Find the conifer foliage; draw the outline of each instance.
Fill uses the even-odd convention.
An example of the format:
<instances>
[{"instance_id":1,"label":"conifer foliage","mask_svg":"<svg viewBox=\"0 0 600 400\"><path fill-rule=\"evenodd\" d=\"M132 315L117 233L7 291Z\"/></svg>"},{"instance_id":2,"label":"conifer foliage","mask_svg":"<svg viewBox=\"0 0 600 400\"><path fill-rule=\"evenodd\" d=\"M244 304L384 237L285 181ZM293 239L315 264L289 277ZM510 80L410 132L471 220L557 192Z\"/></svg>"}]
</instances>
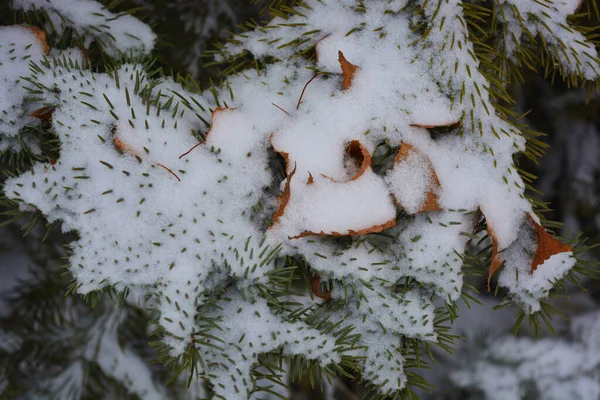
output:
<instances>
[{"instance_id":1,"label":"conifer foliage","mask_svg":"<svg viewBox=\"0 0 600 400\"><path fill-rule=\"evenodd\" d=\"M290 376L360 376L376 398L414 395L411 388L428 386L412 369L426 365L422 357L436 345L450 351L453 339L446 326L456 318L456 301L473 298L462 278L475 266L488 267L488 287L507 294L501 304L515 303L534 319L552 312L543 301L557 283L585 271L576 259L581 249L552 237L536 214L542 206L525 192L532 177L516 165L520 154L535 159L541 147L532 133L515 124L506 85L522 65L556 74L574 84L597 85L600 67L595 43L586 36L592 31L569 22L582 6L580 0L463 2L458 0L308 0L290 5L273 1L272 20L229 39L213 55L225 68L221 83L201 91L189 80L166 75L152 66L150 53L157 38L147 26L130 15L116 13L91 0L15 0L10 4L24 17L37 15L38 23L0 26L0 139L7 154L33 150L29 165L18 164L3 185L6 214L15 219L29 213L44 216L50 224L78 235L69 245L68 270L74 279L68 291L94 299L107 293L120 293L131 307L139 307L156 316L158 358L177 375L185 372L191 381L206 380L214 398L243 399L274 395ZM116 346L114 330L96 340L97 346ZM115 326L124 317L106 306ZM469 250L479 243L488 249L474 256ZM131 391L143 397L158 394L135 389ZM591 13L593 0L583 10Z\"/></svg>"}]
</instances>

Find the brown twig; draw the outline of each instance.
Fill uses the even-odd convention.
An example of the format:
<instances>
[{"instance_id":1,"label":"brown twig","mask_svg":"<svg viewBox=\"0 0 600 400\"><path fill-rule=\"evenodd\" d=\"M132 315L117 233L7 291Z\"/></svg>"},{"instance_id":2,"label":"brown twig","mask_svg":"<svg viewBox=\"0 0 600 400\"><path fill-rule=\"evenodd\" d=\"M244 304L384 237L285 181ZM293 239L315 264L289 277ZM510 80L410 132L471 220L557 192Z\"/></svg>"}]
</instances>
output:
<instances>
[{"instance_id":1,"label":"brown twig","mask_svg":"<svg viewBox=\"0 0 600 400\"><path fill-rule=\"evenodd\" d=\"M179 155L179 159L180 159L190 153L196 148L205 142L199 142L198 144L194 145L191 149L184 153L180 156Z\"/></svg>"},{"instance_id":2,"label":"brown twig","mask_svg":"<svg viewBox=\"0 0 600 400\"><path fill-rule=\"evenodd\" d=\"M156 164L163 168L169 172L180 182L181 182L181 180L178 176L177 174L176 174L170 169L162 164L158 163Z\"/></svg>"},{"instance_id":3,"label":"brown twig","mask_svg":"<svg viewBox=\"0 0 600 400\"><path fill-rule=\"evenodd\" d=\"M307 87L318 75L319 74L315 74L305 85L302 90L301 94L296 107L296 110L298 110L302 99L304 94Z\"/></svg>"},{"instance_id":4,"label":"brown twig","mask_svg":"<svg viewBox=\"0 0 600 400\"><path fill-rule=\"evenodd\" d=\"M290 114L285 110L281 107L274 103L270 103L274 106L282 111L289 116Z\"/></svg>"}]
</instances>

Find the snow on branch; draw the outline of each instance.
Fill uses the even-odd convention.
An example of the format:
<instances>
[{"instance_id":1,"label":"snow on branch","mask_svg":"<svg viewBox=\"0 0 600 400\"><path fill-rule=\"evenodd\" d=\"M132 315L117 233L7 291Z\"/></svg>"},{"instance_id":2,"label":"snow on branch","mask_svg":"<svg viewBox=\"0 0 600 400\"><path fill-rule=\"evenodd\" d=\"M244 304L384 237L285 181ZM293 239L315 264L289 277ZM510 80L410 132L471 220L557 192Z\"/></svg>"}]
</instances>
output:
<instances>
[{"instance_id":1,"label":"snow on branch","mask_svg":"<svg viewBox=\"0 0 600 400\"><path fill-rule=\"evenodd\" d=\"M67 28L71 28L84 39L83 46L88 48L93 41L97 41L111 57L117 58L119 53L140 55L149 53L153 49L156 36L148 26L133 16L125 14L115 14L109 11L106 7L94 0L13 0L12 5L15 9L20 9L26 11L45 11L49 19L47 25L49 30L54 30L58 36L63 34Z\"/></svg>"},{"instance_id":2,"label":"snow on branch","mask_svg":"<svg viewBox=\"0 0 600 400\"><path fill-rule=\"evenodd\" d=\"M490 277L500 269L499 284L508 288L514 301L530 313L540 310L540 300L575 264L572 248L551 237L541 225L524 193L526 186L513 164L513 156L525 148L525 139L494 104L494 90L502 90L481 71L488 67L475 54L460 1L423 2L422 8L408 9L403 1L309 1L287 19L275 18L269 25L237 37L221 51L221 61L250 55L263 67L231 75L221 88L193 94L169 78L156 77L139 64L121 64L100 74L58 58L33 59L26 88L39 104L51 110L50 123L62 146L56 163L35 165L32 170L6 182L5 194L27 208L33 205L51 221L61 221L63 231L78 231L79 239L72 243L70 262L79 294L110 287L129 291L131 298L157 309L168 355L183 360L204 360L191 369L212 382L218 395L228 399L248 398L256 388L251 375L265 352L301 357L330 370L350 356L381 393L395 393L410 384L404 368L407 343L414 339L431 344L440 343L441 334L435 322L441 312L432 305L437 295L450 306L462 295L464 254L470 241L484 226L491 239ZM291 301L292 270L305 275L319 300L304 299L308 305ZM382 148L390 157L381 162ZM151 41L143 28L139 35ZM281 160L281 174L274 166Z\"/></svg>"},{"instance_id":3,"label":"snow on branch","mask_svg":"<svg viewBox=\"0 0 600 400\"><path fill-rule=\"evenodd\" d=\"M504 23L503 37L507 57L513 58L521 43L525 41L534 42L538 40L543 43L542 48L546 49L557 62L562 75L573 75L582 77L588 80L596 80L600 75L600 62L596 48L593 44L587 41L585 36L569 24L567 17L576 13L582 6L584 0L544 0L536 1L504 0L499 2L498 18Z\"/></svg>"},{"instance_id":4,"label":"snow on branch","mask_svg":"<svg viewBox=\"0 0 600 400\"><path fill-rule=\"evenodd\" d=\"M24 87L21 77L28 69L29 61L40 61L50 50L46 42L45 33L38 28L26 26L1 26L0 32L0 151L10 147L16 148L16 137L21 129L27 125L35 122L35 118L31 116L29 108L26 104L25 99L29 94Z\"/></svg>"}]
</instances>

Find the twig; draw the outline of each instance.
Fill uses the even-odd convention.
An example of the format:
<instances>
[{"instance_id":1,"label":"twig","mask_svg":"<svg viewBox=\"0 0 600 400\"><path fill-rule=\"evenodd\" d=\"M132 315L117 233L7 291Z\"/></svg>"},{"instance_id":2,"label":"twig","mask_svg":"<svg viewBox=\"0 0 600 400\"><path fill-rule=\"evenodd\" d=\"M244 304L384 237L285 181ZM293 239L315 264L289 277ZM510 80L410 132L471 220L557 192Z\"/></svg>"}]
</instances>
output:
<instances>
[{"instance_id":1,"label":"twig","mask_svg":"<svg viewBox=\"0 0 600 400\"><path fill-rule=\"evenodd\" d=\"M205 142L199 142L198 144L194 145L191 149L184 153L180 156L179 155L179 159L180 159L185 156L191 152L197 147L204 143Z\"/></svg>"},{"instance_id":2,"label":"twig","mask_svg":"<svg viewBox=\"0 0 600 400\"><path fill-rule=\"evenodd\" d=\"M304 94L307 87L318 75L319 74L315 74L305 85L302 90L300 97L297 104L296 110L298 110L302 99Z\"/></svg>"},{"instance_id":3,"label":"twig","mask_svg":"<svg viewBox=\"0 0 600 400\"><path fill-rule=\"evenodd\" d=\"M289 116L290 114L285 110L281 107L275 104L276 103L270 103L274 106L282 111Z\"/></svg>"},{"instance_id":4,"label":"twig","mask_svg":"<svg viewBox=\"0 0 600 400\"><path fill-rule=\"evenodd\" d=\"M180 182L181 182L181 179L170 169L162 164L158 163L156 164L163 168L169 172Z\"/></svg>"}]
</instances>

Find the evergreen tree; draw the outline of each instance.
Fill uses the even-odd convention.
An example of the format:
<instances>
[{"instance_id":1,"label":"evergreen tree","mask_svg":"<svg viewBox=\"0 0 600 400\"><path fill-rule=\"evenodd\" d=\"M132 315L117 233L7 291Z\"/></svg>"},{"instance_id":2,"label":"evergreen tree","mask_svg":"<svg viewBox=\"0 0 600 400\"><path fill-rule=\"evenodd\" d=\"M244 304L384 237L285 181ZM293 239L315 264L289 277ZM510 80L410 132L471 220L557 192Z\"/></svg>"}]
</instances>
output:
<instances>
[{"instance_id":1,"label":"evergreen tree","mask_svg":"<svg viewBox=\"0 0 600 400\"><path fill-rule=\"evenodd\" d=\"M542 218L550 206L535 196L533 168L546 144L521 121L518 87L533 73L580 88L563 94L574 102L594 98L600 72L594 22L599 18L596 0L487 1L427 0L266 1L247 7L210 0L197 7L187 2L15 0L0 5L0 147L5 175L0 202L10 238L18 231L26 236L19 245L31 255L21 279L7 286L8 298L2 314L0 392L9 398L287 398L302 380L328 398L348 385L371 398L415 398L430 385L422 375L441 351L452 352L456 337L450 326L460 318L459 302L471 304L489 293L500 297L498 306L520 306L515 331L527 317L533 333L539 334L558 312L545 298L561 295L596 272L583 254L589 249L579 236L557 240L549 229L559 226ZM541 351L559 342L549 338L536 343L504 337L481 343L490 350L477 356L476 364L501 371L495 349L509 349L508 362L525 364L508 383L465 367L452 376L456 385L480 388L489 396L522 396L521 382L533 379L538 360L527 364L519 346ZM594 359L560 376L572 395L591 399L597 391L576 392L582 380L594 378L599 362ZM200 61L207 42L222 37L227 27L255 13L266 23L247 22L242 30L207 54L213 61ZM575 330L576 343L554 356L595 348L593 340ZM538 396L553 390L549 373L532 386ZM593 318L575 320L572 325L593 331ZM126 10L139 5L136 15L149 22L154 30Z\"/></svg>"}]
</instances>

